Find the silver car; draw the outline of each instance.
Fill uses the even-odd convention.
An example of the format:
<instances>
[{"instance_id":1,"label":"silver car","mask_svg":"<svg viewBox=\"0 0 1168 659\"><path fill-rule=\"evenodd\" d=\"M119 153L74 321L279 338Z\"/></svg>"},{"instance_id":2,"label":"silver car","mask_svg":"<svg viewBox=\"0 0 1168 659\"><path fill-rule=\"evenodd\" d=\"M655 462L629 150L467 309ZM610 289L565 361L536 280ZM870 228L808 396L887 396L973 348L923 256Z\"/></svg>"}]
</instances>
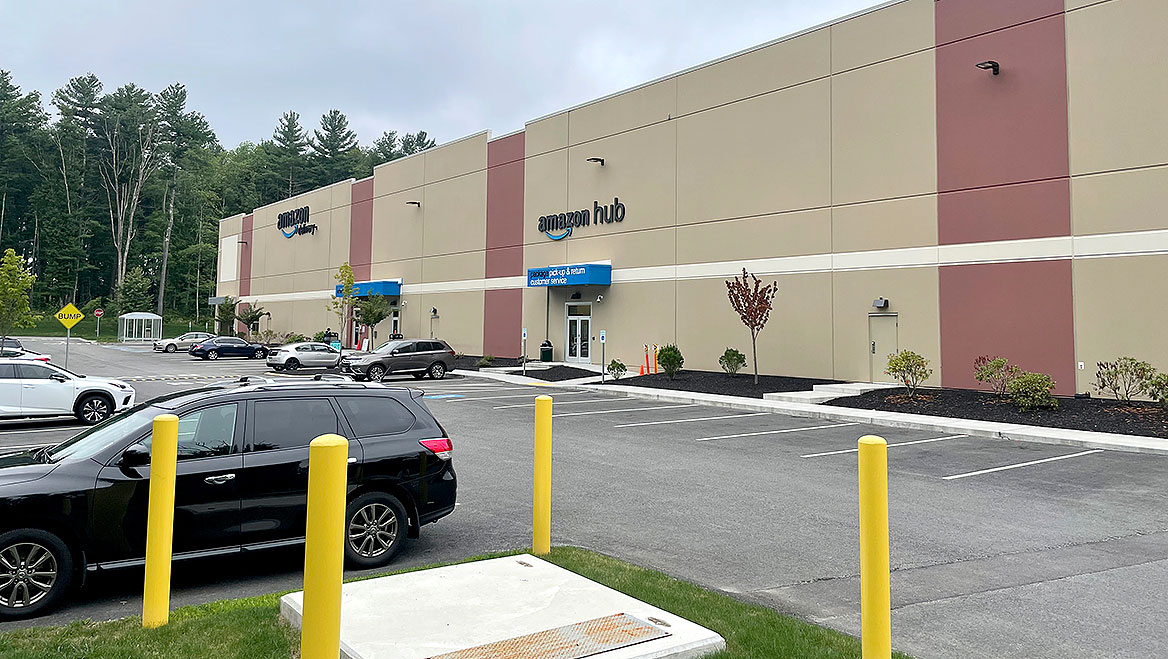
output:
<instances>
[{"instance_id":1,"label":"silver car","mask_svg":"<svg viewBox=\"0 0 1168 659\"><path fill-rule=\"evenodd\" d=\"M153 350L157 351L161 350L167 353L174 353L179 350L186 351L192 346L207 339L214 337L215 335L205 332L189 332L178 337L170 339L162 339L158 340L153 343Z\"/></svg>"},{"instance_id":2,"label":"silver car","mask_svg":"<svg viewBox=\"0 0 1168 659\"><path fill-rule=\"evenodd\" d=\"M322 367L327 368L336 366L340 358L340 351L327 344L316 342L300 342L281 346L269 352L266 361L267 365L278 371L285 370L294 371L304 367Z\"/></svg>"}]
</instances>

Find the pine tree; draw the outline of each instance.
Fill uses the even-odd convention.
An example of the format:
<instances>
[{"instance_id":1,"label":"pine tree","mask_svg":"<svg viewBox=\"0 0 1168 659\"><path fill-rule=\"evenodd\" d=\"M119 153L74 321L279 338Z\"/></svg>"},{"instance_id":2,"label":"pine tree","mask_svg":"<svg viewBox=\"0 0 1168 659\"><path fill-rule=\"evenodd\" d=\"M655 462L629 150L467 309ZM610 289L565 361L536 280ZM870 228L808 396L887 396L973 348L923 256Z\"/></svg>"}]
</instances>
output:
<instances>
[{"instance_id":1,"label":"pine tree","mask_svg":"<svg viewBox=\"0 0 1168 659\"><path fill-rule=\"evenodd\" d=\"M357 136L349 127L347 117L336 108L321 116L320 129L314 131L314 136L310 143L317 175L317 185L328 185L362 173L361 168L363 157L359 149Z\"/></svg>"},{"instance_id":2,"label":"pine tree","mask_svg":"<svg viewBox=\"0 0 1168 659\"><path fill-rule=\"evenodd\" d=\"M280 174L281 181L286 183L287 194L280 198L289 198L309 188L307 159L308 141L306 132L299 123L300 114L290 110L282 115L274 132L270 150L272 158L272 169Z\"/></svg>"}]
</instances>

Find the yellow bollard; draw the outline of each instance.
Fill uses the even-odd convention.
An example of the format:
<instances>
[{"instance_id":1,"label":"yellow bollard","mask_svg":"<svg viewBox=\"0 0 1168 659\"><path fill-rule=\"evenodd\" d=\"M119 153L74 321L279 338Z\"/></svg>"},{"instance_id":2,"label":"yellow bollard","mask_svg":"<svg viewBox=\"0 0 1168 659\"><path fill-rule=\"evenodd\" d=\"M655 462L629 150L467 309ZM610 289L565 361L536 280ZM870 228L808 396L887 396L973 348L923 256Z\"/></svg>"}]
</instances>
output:
<instances>
[{"instance_id":1,"label":"yellow bollard","mask_svg":"<svg viewBox=\"0 0 1168 659\"><path fill-rule=\"evenodd\" d=\"M859 494L862 654L863 659L890 659L891 651L890 571L887 481L887 445L883 438L870 435L858 439L859 471Z\"/></svg>"},{"instance_id":2,"label":"yellow bollard","mask_svg":"<svg viewBox=\"0 0 1168 659\"><path fill-rule=\"evenodd\" d=\"M301 648L301 659L337 659L340 652L341 597L344 554L348 443L346 439L333 433L316 437L310 444Z\"/></svg>"},{"instance_id":3,"label":"yellow bollard","mask_svg":"<svg viewBox=\"0 0 1168 659\"><path fill-rule=\"evenodd\" d=\"M551 547L551 460L552 438L552 398L548 396L540 396L536 398L535 417L534 486L533 519L533 554L540 556L549 554Z\"/></svg>"},{"instance_id":4,"label":"yellow bollard","mask_svg":"<svg viewBox=\"0 0 1168 659\"><path fill-rule=\"evenodd\" d=\"M143 628L156 628L167 624L169 612L169 594L171 575L175 487L177 463L178 417L172 414L162 414L154 418L152 432L144 588L142 622Z\"/></svg>"}]
</instances>

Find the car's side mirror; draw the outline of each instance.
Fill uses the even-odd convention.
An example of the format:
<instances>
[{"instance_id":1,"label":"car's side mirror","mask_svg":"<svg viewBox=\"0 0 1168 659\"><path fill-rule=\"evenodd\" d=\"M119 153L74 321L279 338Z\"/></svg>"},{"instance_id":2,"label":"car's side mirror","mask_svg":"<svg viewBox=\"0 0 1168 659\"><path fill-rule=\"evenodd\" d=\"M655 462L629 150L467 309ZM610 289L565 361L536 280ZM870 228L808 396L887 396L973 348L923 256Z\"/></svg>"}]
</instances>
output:
<instances>
[{"instance_id":1,"label":"car's side mirror","mask_svg":"<svg viewBox=\"0 0 1168 659\"><path fill-rule=\"evenodd\" d=\"M397 355L401 352L400 349L395 349L391 351L391 355Z\"/></svg>"},{"instance_id":2,"label":"car's side mirror","mask_svg":"<svg viewBox=\"0 0 1168 659\"><path fill-rule=\"evenodd\" d=\"M62 383L68 382L68 377L58 373L54 373L50 375L50 379Z\"/></svg>"},{"instance_id":3,"label":"car's side mirror","mask_svg":"<svg viewBox=\"0 0 1168 659\"><path fill-rule=\"evenodd\" d=\"M136 443L126 448L122 453L119 464L124 467L140 467L148 465L150 461L150 451L144 444Z\"/></svg>"}]
</instances>

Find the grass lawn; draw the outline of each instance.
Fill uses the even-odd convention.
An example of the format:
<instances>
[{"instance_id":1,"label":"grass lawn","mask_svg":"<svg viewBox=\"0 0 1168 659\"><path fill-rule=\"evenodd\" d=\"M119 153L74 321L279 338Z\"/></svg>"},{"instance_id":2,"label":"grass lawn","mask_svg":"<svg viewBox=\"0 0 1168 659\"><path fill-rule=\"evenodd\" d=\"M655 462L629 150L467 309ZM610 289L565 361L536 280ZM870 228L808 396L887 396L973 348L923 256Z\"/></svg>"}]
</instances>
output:
<instances>
[{"instance_id":1,"label":"grass lawn","mask_svg":"<svg viewBox=\"0 0 1168 659\"><path fill-rule=\"evenodd\" d=\"M117 318L112 316L103 317L101 325L101 337L97 336L97 319L89 314L72 328L72 336L92 340L98 340L102 342L117 342ZM35 327L29 328L20 328L13 331L13 336L60 337L66 336L66 328L55 319L54 312L42 312L42 317ZM189 331L187 321L175 322L167 321L164 316L163 323L163 332L166 338L174 337ZM201 323L192 330L203 330L203 324Z\"/></svg>"},{"instance_id":2,"label":"grass lawn","mask_svg":"<svg viewBox=\"0 0 1168 659\"><path fill-rule=\"evenodd\" d=\"M137 617L102 623L84 621L60 627L30 629L0 634L0 655L6 659L176 659L214 657L218 659L288 659L298 654L298 632L279 622L279 594L181 608L172 613L170 624L157 630L143 630ZM548 561L716 631L727 640L727 650L711 656L716 659L839 658L861 658L860 644L855 638L789 617L766 608L747 604L662 574L580 548L556 547ZM511 552L468 559L477 560L521 553Z\"/></svg>"}]
</instances>

